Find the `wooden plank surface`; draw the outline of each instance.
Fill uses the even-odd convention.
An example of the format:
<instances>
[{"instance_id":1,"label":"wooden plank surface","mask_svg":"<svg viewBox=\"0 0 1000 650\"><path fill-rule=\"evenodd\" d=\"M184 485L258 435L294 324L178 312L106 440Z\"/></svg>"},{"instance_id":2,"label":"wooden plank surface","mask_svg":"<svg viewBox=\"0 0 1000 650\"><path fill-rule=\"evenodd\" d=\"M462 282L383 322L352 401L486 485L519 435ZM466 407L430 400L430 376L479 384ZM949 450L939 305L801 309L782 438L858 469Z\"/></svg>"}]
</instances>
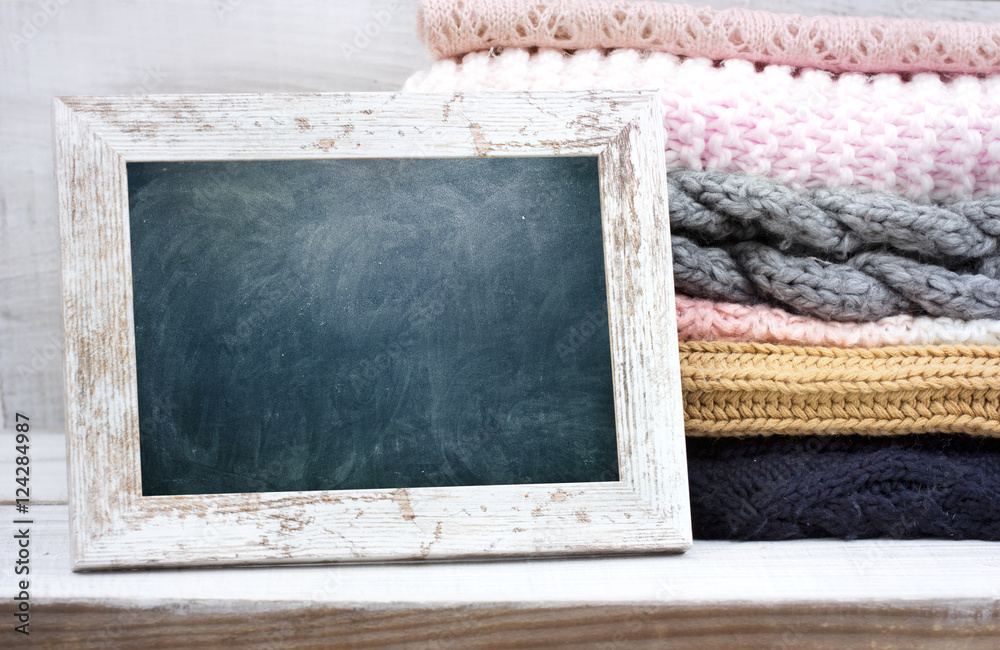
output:
<instances>
[{"instance_id":1,"label":"wooden plank surface","mask_svg":"<svg viewBox=\"0 0 1000 650\"><path fill-rule=\"evenodd\" d=\"M170 569L69 574L68 558L68 509L62 504L32 506L32 597L36 602L121 600L144 606L171 601L257 600L375 606L464 603L637 604L652 602L696 605L753 603L774 605L819 603L901 605L912 603L975 601L1000 601L1000 544L972 541L958 543L939 540L812 540L777 543L700 541L684 555L652 555L579 558L448 562L416 562L210 569ZM0 557L13 558L14 538L8 534L0 538Z\"/></svg>"},{"instance_id":2,"label":"wooden plank surface","mask_svg":"<svg viewBox=\"0 0 1000 650\"><path fill-rule=\"evenodd\" d=\"M528 646L548 647L559 642L605 647L628 640L662 644L669 636L676 647L753 647L778 645L821 647L881 640L875 647L988 647L1000 644L1000 545L983 542L907 541L877 540L849 542L830 540L765 543L700 542L685 555L442 563L420 562L393 564L172 570L71 574L68 567L68 511L64 505L33 506L31 592L35 641L107 643L208 643L251 633L275 645L337 640L346 645L373 646L409 641L423 647ZM0 557L12 557L14 539L0 537ZM6 600L1 609L8 618L12 600Z\"/></svg>"},{"instance_id":3,"label":"wooden plank surface","mask_svg":"<svg viewBox=\"0 0 1000 650\"><path fill-rule=\"evenodd\" d=\"M67 503L67 461L65 432L59 431L31 431L29 439L30 479L30 495L32 502L37 504L50 503ZM0 494L0 506L9 506L14 504L13 479L15 475L15 455L6 448L0 456L0 477L10 477L10 483ZM13 435L8 439L5 435L5 440L13 440Z\"/></svg>"},{"instance_id":4,"label":"wooden plank surface","mask_svg":"<svg viewBox=\"0 0 1000 650\"><path fill-rule=\"evenodd\" d=\"M1000 642L996 616L983 621L972 604L887 607L866 604L765 606L752 604L699 606L660 604L633 606L585 605L570 607L521 607L507 603L476 606L413 607L396 604L381 608L251 604L233 607L230 601L138 607L117 600L99 603L70 603L39 606L36 617L50 626L37 632L35 643L51 647L98 648L119 647L195 648L235 646L246 648L318 647L330 648L428 648L433 650L483 648L641 648L670 649L835 648L994 650Z\"/></svg>"}]
</instances>

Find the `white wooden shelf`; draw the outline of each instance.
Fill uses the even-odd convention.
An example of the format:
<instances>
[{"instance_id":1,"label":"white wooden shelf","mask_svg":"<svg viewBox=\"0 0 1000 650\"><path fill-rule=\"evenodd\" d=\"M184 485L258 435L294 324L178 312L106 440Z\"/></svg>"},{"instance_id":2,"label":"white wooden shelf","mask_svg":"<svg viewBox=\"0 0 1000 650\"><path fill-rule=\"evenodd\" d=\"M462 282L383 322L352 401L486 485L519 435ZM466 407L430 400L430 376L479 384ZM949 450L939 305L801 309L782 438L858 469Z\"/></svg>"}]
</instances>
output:
<instances>
[{"instance_id":1,"label":"white wooden shelf","mask_svg":"<svg viewBox=\"0 0 1000 650\"><path fill-rule=\"evenodd\" d=\"M471 562L304 566L71 573L69 566L68 506L59 502L37 503L43 497L58 497L62 434L35 433L32 460L40 491L31 508L31 641L64 645L211 645L241 638L240 645L250 647L253 638L263 647L321 643L381 647L398 643L432 647L495 647L501 644L551 646L559 643L613 647L632 641L663 647L827 647L875 643L875 647L1000 647L1000 542L921 540L730 542L698 541L686 554ZM14 538L0 535L0 558L15 558ZM5 559L3 585L8 590L15 580ZM0 475L12 473L9 458L3 458ZM14 518L7 500L5 522Z\"/></svg>"},{"instance_id":2,"label":"white wooden shelf","mask_svg":"<svg viewBox=\"0 0 1000 650\"><path fill-rule=\"evenodd\" d=\"M64 504L32 507L30 583L32 640L59 644L81 641L92 645L147 642L163 645L195 643L209 645L238 635L282 645L315 642L380 646L404 641L437 647L494 646L499 640L542 645L664 640L682 647L815 644L819 646L876 641L876 647L1000 647L1000 543L872 540L850 542L823 540L768 543L698 542L684 555L467 562L305 566L72 573L69 568L68 512ZM15 557L12 535L3 535L0 556Z\"/></svg>"},{"instance_id":3,"label":"white wooden shelf","mask_svg":"<svg viewBox=\"0 0 1000 650\"><path fill-rule=\"evenodd\" d=\"M92 572L72 573L68 565L69 523L65 504L32 506L32 597L40 602L89 600L151 605L173 600L191 603L225 600L319 603L350 606L545 603L553 605L670 603L676 605L805 604L820 603L908 605L987 600L1000 602L1000 543L970 541L920 540L811 540L780 542L735 542L699 541L683 555L650 555L522 560L361 564ZM4 535L3 557L13 557L13 537Z\"/></svg>"}]
</instances>

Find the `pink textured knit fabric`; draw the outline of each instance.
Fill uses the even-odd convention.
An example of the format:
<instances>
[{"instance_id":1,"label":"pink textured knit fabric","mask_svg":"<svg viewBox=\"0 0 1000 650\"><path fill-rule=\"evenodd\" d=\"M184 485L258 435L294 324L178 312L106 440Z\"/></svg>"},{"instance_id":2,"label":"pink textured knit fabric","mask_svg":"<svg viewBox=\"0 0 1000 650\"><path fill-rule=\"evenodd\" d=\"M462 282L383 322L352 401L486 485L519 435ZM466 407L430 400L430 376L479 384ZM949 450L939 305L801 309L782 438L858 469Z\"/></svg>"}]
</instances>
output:
<instances>
[{"instance_id":1,"label":"pink textured knit fabric","mask_svg":"<svg viewBox=\"0 0 1000 650\"><path fill-rule=\"evenodd\" d=\"M921 74L904 83L898 75L832 74L815 70L800 71L786 66L766 66L760 73L748 61L730 60L718 66L703 58L681 60L675 55L627 50L604 51L586 50L567 57L562 51L509 49L500 54L472 53L457 61L441 60L410 78L404 88L409 91L622 89L658 88L664 108L667 168L717 169L765 175L793 186L857 186L901 194L916 200L958 200L1000 193L1000 75L981 79L967 74L946 82L937 75Z\"/></svg>"},{"instance_id":2,"label":"pink textured knit fabric","mask_svg":"<svg viewBox=\"0 0 1000 650\"><path fill-rule=\"evenodd\" d=\"M734 59L821 69L836 72L922 72L927 71L988 74L1000 72L1000 24L851 17L809 17L735 8L719 11L708 8L669 3L572 0L424 0L418 14L418 34L436 57L445 58L496 47L537 47L566 49L635 48L717 60Z\"/></svg>"},{"instance_id":3,"label":"pink textured knit fabric","mask_svg":"<svg viewBox=\"0 0 1000 650\"><path fill-rule=\"evenodd\" d=\"M869 323L848 323L830 322L794 315L780 309L763 306L751 306L716 302L676 295L678 336L681 341L713 340L748 341L780 344L843 347L877 347L897 345L948 345L952 344L993 345L1000 344L1000 320L982 320L964 321L946 318L896 316Z\"/></svg>"}]
</instances>

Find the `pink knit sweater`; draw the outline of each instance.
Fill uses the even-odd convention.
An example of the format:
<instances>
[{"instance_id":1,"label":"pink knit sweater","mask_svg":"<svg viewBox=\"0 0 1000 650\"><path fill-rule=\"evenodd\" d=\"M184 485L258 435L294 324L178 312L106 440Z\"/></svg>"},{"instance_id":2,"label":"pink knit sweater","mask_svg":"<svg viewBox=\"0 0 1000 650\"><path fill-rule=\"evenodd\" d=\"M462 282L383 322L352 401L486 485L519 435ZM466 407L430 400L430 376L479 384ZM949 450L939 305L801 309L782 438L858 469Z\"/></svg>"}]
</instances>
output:
<instances>
[{"instance_id":1,"label":"pink knit sweater","mask_svg":"<svg viewBox=\"0 0 1000 650\"><path fill-rule=\"evenodd\" d=\"M498 47L539 47L571 50L598 48L634 48L716 60L735 59L821 69L833 72L948 72L989 74L1000 72L1000 24L925 21L906 19L843 17L810 17L734 8L721 11L671 3L570 0L424 0L418 15L418 33L436 57L443 58Z\"/></svg>"},{"instance_id":2,"label":"pink knit sweater","mask_svg":"<svg viewBox=\"0 0 1000 650\"><path fill-rule=\"evenodd\" d=\"M674 55L625 49L612 51L582 50L569 57L557 50L530 51L510 48L498 55L471 52L458 61L443 60L409 78L404 89L411 91L658 89L663 104L667 168L715 169L765 175L792 186L855 186L901 194L917 200L958 200L1000 193L1000 74L982 79L967 74L946 82L932 74L915 75L909 82L889 73L872 77L855 73L836 76L812 69L798 73L788 66L767 66L759 72L747 61L729 60L718 66L704 58L680 59Z\"/></svg>"},{"instance_id":3,"label":"pink knit sweater","mask_svg":"<svg viewBox=\"0 0 1000 650\"><path fill-rule=\"evenodd\" d=\"M813 318L794 315L780 309L758 305L751 306L717 302L676 295L678 337L682 341L713 340L741 341L796 345L840 347L877 347L897 345L1000 345L1000 321L986 319L966 321L946 318L915 317L904 315L891 317L868 323L850 323L826 322Z\"/></svg>"}]
</instances>

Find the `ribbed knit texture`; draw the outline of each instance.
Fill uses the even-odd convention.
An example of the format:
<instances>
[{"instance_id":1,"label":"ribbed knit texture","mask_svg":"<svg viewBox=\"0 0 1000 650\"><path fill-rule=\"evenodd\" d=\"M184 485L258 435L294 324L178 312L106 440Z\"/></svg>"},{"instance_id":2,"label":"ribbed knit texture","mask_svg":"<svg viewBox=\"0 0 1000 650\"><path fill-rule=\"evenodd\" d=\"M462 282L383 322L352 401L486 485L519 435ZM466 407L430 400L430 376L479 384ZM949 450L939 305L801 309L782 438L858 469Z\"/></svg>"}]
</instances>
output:
<instances>
[{"instance_id":1,"label":"ribbed knit texture","mask_svg":"<svg viewBox=\"0 0 1000 650\"><path fill-rule=\"evenodd\" d=\"M956 435L919 435L899 437L823 436L719 438L688 438L687 459L694 536L701 539L778 540L821 537L860 538L880 537L1000 540L1000 440Z\"/></svg>"},{"instance_id":2,"label":"ribbed knit texture","mask_svg":"<svg viewBox=\"0 0 1000 650\"><path fill-rule=\"evenodd\" d=\"M850 347L874 347L912 345L1000 345L1000 320L987 319L966 321L947 318L916 317L901 315L864 323L839 323L795 315L781 309L759 305L746 305L699 299L677 294L676 301L678 336L681 341L720 340L815 346Z\"/></svg>"},{"instance_id":3,"label":"ribbed knit texture","mask_svg":"<svg viewBox=\"0 0 1000 650\"><path fill-rule=\"evenodd\" d=\"M682 388L684 394L685 428L687 436L802 434L850 434L886 435L937 432L1000 435L1000 346L926 346L855 349L781 346L760 343L688 342L680 344Z\"/></svg>"},{"instance_id":4,"label":"ribbed knit texture","mask_svg":"<svg viewBox=\"0 0 1000 650\"><path fill-rule=\"evenodd\" d=\"M676 56L660 53L579 51L569 57L560 51L544 50L535 54L513 48L493 57L487 53L467 54L460 62L438 61L428 71L415 73L404 85L407 91L605 89L658 88L664 108L667 168L712 169L760 174L794 187L856 187L896 193L917 200L962 200L1000 193L1000 75L984 79L963 75L945 83L938 75L918 74L905 84L898 75L886 74L871 78L857 73L834 77L824 72L767 65L760 73L747 61L727 61L715 67L709 59L679 60Z\"/></svg>"},{"instance_id":5,"label":"ribbed knit texture","mask_svg":"<svg viewBox=\"0 0 1000 650\"><path fill-rule=\"evenodd\" d=\"M544 47L576 50L595 48L634 48L716 59L745 59L758 62L816 68L838 72L909 72L930 71L992 74L1000 70L1000 27L994 24L851 17L808 17L735 8L723 10L669 3L635 2L607 2L588 0L424 0L418 14L418 34L436 57L443 58L496 47Z\"/></svg>"}]
</instances>

